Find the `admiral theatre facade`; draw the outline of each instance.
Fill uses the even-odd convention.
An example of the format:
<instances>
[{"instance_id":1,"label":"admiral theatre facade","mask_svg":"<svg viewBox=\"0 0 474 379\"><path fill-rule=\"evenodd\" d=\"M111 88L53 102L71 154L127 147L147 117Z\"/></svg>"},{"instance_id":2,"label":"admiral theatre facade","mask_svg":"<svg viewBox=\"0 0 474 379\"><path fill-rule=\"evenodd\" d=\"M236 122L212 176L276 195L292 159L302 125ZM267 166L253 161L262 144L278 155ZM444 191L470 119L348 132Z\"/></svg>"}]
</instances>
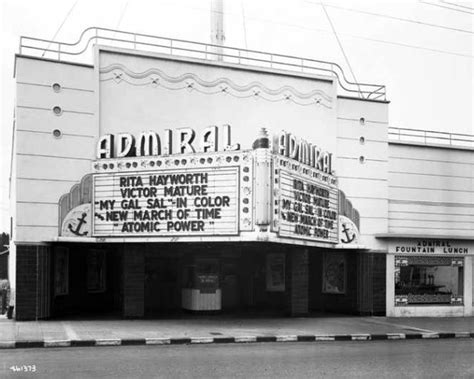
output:
<instances>
[{"instance_id":1,"label":"admiral theatre facade","mask_svg":"<svg viewBox=\"0 0 474 379\"><path fill-rule=\"evenodd\" d=\"M123 317L151 317L182 312L269 312L301 316L314 312L416 315L421 289L431 288L424 298L449 300L449 311L471 312L466 303L472 300L470 244L435 246L435 253L410 252L414 241L401 239L396 247L389 213L391 177L389 173L388 108L383 85L355 85L342 81L338 65L268 54L268 67L258 67L262 59L252 60L251 52L230 49L222 61L209 60L210 50L203 44L174 40L175 51L139 41L146 36L130 35L135 47L108 47L115 35L92 28L93 38L105 44L94 46L94 65L35 57L35 47L24 41L22 54L16 56L17 103L12 188L12 218L14 246L11 250L16 318L20 320L79 314L113 314ZM74 54L62 45L61 55ZM294 72L295 62L302 68Z\"/></svg>"}]
</instances>

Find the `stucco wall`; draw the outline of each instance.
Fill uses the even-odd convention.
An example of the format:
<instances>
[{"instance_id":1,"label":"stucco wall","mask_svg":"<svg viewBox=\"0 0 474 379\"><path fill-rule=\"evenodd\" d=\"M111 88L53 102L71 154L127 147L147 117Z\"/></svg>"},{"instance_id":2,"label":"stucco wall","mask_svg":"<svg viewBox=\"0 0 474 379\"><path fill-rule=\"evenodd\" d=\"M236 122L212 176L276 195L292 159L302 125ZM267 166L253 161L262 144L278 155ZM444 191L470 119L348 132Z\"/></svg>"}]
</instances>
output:
<instances>
[{"instance_id":1,"label":"stucco wall","mask_svg":"<svg viewBox=\"0 0 474 379\"><path fill-rule=\"evenodd\" d=\"M373 249L385 250L385 242L376 239L374 235L387 232L387 213L388 195L387 188L388 146L387 142L388 124L388 110L389 104L384 102L371 102L345 98L338 98L337 109L337 144L335 169L339 182L339 188L345 192L347 197L360 212L361 220L360 225L361 243ZM365 139L361 144L361 137ZM359 160L364 157L363 163Z\"/></svg>"},{"instance_id":2,"label":"stucco wall","mask_svg":"<svg viewBox=\"0 0 474 379\"><path fill-rule=\"evenodd\" d=\"M16 168L14 173L16 204L13 238L16 243L40 241L47 241L57 236L58 204L59 197L65 193L86 174L90 171L95 149L95 142L98 136L94 121L95 108L94 93L94 77L92 67L54 62L18 56L16 60L16 100L15 164ZM62 115L56 115L52 109L56 106L62 107ZM55 138L52 133L57 128L63 135L59 138ZM62 87L59 92L54 91L52 86L56 82Z\"/></svg>"},{"instance_id":3,"label":"stucco wall","mask_svg":"<svg viewBox=\"0 0 474 379\"><path fill-rule=\"evenodd\" d=\"M395 144L391 143L389 147L389 169L388 173L389 183L389 232L419 235L424 237L455 236L471 237L474 226L474 157L472 150Z\"/></svg>"},{"instance_id":4,"label":"stucco wall","mask_svg":"<svg viewBox=\"0 0 474 379\"><path fill-rule=\"evenodd\" d=\"M285 130L314 144L327 151L335 151L336 90L333 81L296 73L286 73L241 66L221 66L212 61L194 61L174 59L161 55L141 56L132 51L100 48L99 52L98 65L100 109L100 126L102 134L126 132L136 135L143 131L153 130L159 133L167 129L189 127L198 132L209 126L228 124L232 126L232 141L241 144L241 149L250 149L259 129L264 126L272 134Z\"/></svg>"}]
</instances>

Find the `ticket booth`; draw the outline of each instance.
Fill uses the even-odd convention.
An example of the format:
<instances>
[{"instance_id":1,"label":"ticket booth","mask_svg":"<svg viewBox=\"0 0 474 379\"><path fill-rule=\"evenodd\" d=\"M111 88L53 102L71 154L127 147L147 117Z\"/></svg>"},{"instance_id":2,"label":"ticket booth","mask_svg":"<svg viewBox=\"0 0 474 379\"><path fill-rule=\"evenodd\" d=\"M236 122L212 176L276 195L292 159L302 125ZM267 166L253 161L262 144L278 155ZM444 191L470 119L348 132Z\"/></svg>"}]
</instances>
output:
<instances>
[{"instance_id":1,"label":"ticket booth","mask_svg":"<svg viewBox=\"0 0 474 379\"><path fill-rule=\"evenodd\" d=\"M182 308L186 310L195 311L220 311L222 308L222 295L220 285L220 276L219 263L218 259L208 258L194 258L186 264L184 268L182 295Z\"/></svg>"}]
</instances>

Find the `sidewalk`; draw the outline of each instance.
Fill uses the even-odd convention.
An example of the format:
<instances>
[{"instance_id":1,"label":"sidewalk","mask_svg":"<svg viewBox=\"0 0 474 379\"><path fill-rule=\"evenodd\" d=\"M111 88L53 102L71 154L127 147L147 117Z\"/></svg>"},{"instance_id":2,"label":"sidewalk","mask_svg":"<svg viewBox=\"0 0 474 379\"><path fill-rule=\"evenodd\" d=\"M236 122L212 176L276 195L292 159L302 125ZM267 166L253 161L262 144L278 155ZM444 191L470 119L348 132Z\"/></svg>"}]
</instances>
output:
<instances>
[{"instance_id":1,"label":"sidewalk","mask_svg":"<svg viewBox=\"0 0 474 379\"><path fill-rule=\"evenodd\" d=\"M0 348L119 345L205 343L260 342L351 340L364 340L431 338L474 338L474 318L397 318L375 317L347 317L277 318L238 318L214 316L201 316L175 319L135 320L59 320L22 322L0 318Z\"/></svg>"}]
</instances>

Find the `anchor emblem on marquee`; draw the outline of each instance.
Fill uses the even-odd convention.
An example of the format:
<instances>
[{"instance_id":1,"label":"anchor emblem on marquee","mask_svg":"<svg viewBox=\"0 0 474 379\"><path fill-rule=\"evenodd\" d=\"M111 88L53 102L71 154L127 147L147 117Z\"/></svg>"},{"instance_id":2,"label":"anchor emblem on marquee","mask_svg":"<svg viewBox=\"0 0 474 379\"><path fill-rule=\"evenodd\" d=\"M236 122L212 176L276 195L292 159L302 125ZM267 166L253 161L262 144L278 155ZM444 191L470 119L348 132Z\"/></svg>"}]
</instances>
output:
<instances>
[{"instance_id":1,"label":"anchor emblem on marquee","mask_svg":"<svg viewBox=\"0 0 474 379\"><path fill-rule=\"evenodd\" d=\"M351 243L356 237L356 235L353 231L351 236L350 233L351 229L347 227L346 223L342 223L343 228L342 231L345 235L347 239L345 241L342 237L341 240L341 242L346 243Z\"/></svg>"},{"instance_id":2,"label":"anchor emblem on marquee","mask_svg":"<svg viewBox=\"0 0 474 379\"><path fill-rule=\"evenodd\" d=\"M61 224L60 235L66 237L89 237L91 233L91 227L92 223L91 218L91 207L90 203L86 203L77 206L69 211L64 218Z\"/></svg>"},{"instance_id":3,"label":"anchor emblem on marquee","mask_svg":"<svg viewBox=\"0 0 474 379\"><path fill-rule=\"evenodd\" d=\"M82 213L81 217L77 218L78 223L77 224L75 230L70 222L68 225L68 229L74 234L78 236L84 236L88 234L88 231L86 231L82 233L80 231L83 225L87 223L86 219L87 215L87 213L83 212L85 213Z\"/></svg>"},{"instance_id":4,"label":"anchor emblem on marquee","mask_svg":"<svg viewBox=\"0 0 474 379\"><path fill-rule=\"evenodd\" d=\"M358 243L360 237L359 230L355 223L349 218L343 215L339 215L339 241L344 244L359 244Z\"/></svg>"}]
</instances>

